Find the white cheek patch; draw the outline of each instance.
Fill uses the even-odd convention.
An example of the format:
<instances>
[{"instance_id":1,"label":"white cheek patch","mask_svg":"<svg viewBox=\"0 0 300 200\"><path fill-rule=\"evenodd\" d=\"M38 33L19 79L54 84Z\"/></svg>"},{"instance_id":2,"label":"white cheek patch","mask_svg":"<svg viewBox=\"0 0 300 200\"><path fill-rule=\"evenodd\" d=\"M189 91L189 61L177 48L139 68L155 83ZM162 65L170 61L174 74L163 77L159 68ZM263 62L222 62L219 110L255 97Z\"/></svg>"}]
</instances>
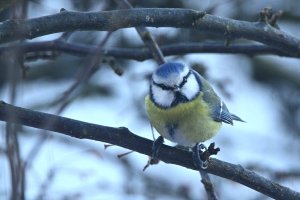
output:
<instances>
[{"instance_id":1,"label":"white cheek patch","mask_svg":"<svg viewBox=\"0 0 300 200\"><path fill-rule=\"evenodd\" d=\"M199 92L200 91L199 84L194 74L191 74L188 78L186 83L185 83L181 89L181 93L189 99L187 100L192 100Z\"/></svg>"},{"instance_id":2,"label":"white cheek patch","mask_svg":"<svg viewBox=\"0 0 300 200\"><path fill-rule=\"evenodd\" d=\"M152 85L152 93L154 102L159 105L165 107L170 107L175 97L173 92L172 91L164 90L159 87L155 85Z\"/></svg>"}]
</instances>

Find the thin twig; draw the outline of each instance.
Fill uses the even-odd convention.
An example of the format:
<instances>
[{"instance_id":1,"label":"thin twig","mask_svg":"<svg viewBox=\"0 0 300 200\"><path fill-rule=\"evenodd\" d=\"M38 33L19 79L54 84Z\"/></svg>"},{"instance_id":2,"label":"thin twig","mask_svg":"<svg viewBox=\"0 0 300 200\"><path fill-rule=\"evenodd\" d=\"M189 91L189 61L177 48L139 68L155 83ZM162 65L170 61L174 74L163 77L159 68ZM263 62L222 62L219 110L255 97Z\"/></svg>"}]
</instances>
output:
<instances>
[{"instance_id":1,"label":"thin twig","mask_svg":"<svg viewBox=\"0 0 300 200\"><path fill-rule=\"evenodd\" d=\"M143 41L149 49L154 59L158 64L159 65L160 65L166 62L165 61L163 54L160 49L158 45L154 39L152 35L148 29L144 27L136 27L136 29L139 35ZM132 5L126 0L116 0L120 7L126 9L133 9Z\"/></svg>"},{"instance_id":2,"label":"thin twig","mask_svg":"<svg viewBox=\"0 0 300 200\"><path fill-rule=\"evenodd\" d=\"M110 143L150 156L152 155L152 145L153 141L143 138L131 132L126 127L116 128L93 124L67 118L35 111L33 111L8 104L0 100L0 120L2 121L11 122L37 128L56 132L80 139L89 139L106 143ZM225 178L229 179L242 184L275 199L282 200L291 200L300 199L300 193L280 185L238 165L237 165L211 158L206 172ZM164 145L162 145L158 159L167 163L179 165L190 169L197 170L193 164L191 152ZM9 113L13 113L16 117L12 119L9 118ZM47 126L49 121L53 122L51 127Z\"/></svg>"},{"instance_id":3,"label":"thin twig","mask_svg":"<svg viewBox=\"0 0 300 200\"><path fill-rule=\"evenodd\" d=\"M18 136L18 129L16 124L10 123L6 123L6 133L5 137L6 147L6 156L7 156L10 169L11 181L11 190L10 199L25 199L25 181L23 180L25 176L23 168L23 162L20 155L20 148ZM18 85L20 81L20 70L22 63L21 59L21 54L18 48L19 41L15 47L10 50L11 51L6 52L4 56L7 56L8 59L5 59L4 64L8 69L7 76L9 87L9 101L13 104L16 102L17 98ZM16 118L15 113L9 113L9 118L12 119Z\"/></svg>"},{"instance_id":4,"label":"thin twig","mask_svg":"<svg viewBox=\"0 0 300 200\"><path fill-rule=\"evenodd\" d=\"M38 200L44 199L46 195L46 193L49 188L53 182L54 178L56 174L57 170L56 168L51 168L48 172L46 177L42 184L40 184L39 192L36 197L35 199Z\"/></svg>"},{"instance_id":5,"label":"thin twig","mask_svg":"<svg viewBox=\"0 0 300 200\"><path fill-rule=\"evenodd\" d=\"M201 182L203 183L205 189L207 194L208 200L216 200L218 199L216 193L214 189L213 183L212 183L210 178L207 172L206 172L202 170L199 171L202 178Z\"/></svg>"},{"instance_id":6,"label":"thin twig","mask_svg":"<svg viewBox=\"0 0 300 200\"><path fill-rule=\"evenodd\" d=\"M62 105L58 111L59 112L61 112L67 104L66 99L77 89L80 84L86 81L97 71L97 67L99 63L101 60L102 55L100 51L101 49L105 44L108 40L112 33L113 32L108 32L104 38L98 45L93 53L92 53L89 64L78 74L77 78L73 84L63 93L63 95L54 102L53 102L52 106L62 102L65 102L63 106Z\"/></svg>"},{"instance_id":7,"label":"thin twig","mask_svg":"<svg viewBox=\"0 0 300 200\"><path fill-rule=\"evenodd\" d=\"M69 97L75 90L78 86L90 78L92 74L96 71L95 69L98 64L100 60L101 54L99 54L99 50L97 50L103 46L104 46L111 34L111 32L108 32L104 38L99 44L96 50L91 57L89 65L80 72L77 77L78 77L76 81L64 92L62 96L52 103L52 106L59 104L61 104L60 105L55 114L58 115L64 110L69 103L67 100ZM42 146L48 137L48 133L47 135L45 131L43 134L41 134L37 141L33 146L27 157L26 162L26 166L29 167L33 161L40 150ZM61 41L65 41L66 37L70 36L71 32L67 34L62 34L64 35L57 40ZM47 126L51 126L53 122L49 121Z\"/></svg>"}]
</instances>

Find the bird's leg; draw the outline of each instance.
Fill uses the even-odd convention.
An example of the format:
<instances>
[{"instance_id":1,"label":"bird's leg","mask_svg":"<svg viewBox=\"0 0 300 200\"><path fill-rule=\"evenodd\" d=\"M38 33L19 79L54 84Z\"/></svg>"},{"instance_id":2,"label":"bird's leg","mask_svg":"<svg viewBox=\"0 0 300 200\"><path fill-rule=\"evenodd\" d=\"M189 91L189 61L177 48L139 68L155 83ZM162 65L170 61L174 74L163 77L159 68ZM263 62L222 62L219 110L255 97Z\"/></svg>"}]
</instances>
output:
<instances>
[{"instance_id":1,"label":"bird's leg","mask_svg":"<svg viewBox=\"0 0 300 200\"><path fill-rule=\"evenodd\" d=\"M207 149L204 144L198 143L192 148L193 156L193 160L194 164L197 168L198 169L206 169L208 166L208 161L201 158L203 157L201 156Z\"/></svg>"},{"instance_id":2,"label":"bird's leg","mask_svg":"<svg viewBox=\"0 0 300 200\"><path fill-rule=\"evenodd\" d=\"M158 152L160 148L164 142L164 138L161 136L160 136L153 142L152 149L152 159L157 159Z\"/></svg>"},{"instance_id":3,"label":"bird's leg","mask_svg":"<svg viewBox=\"0 0 300 200\"><path fill-rule=\"evenodd\" d=\"M211 143L207 149L204 144L198 143L192 148L193 154L193 161L195 166L200 170L206 169L208 166L208 161L210 156L213 155L217 155L217 154L220 150L220 148L215 148L215 143Z\"/></svg>"},{"instance_id":4,"label":"bird's leg","mask_svg":"<svg viewBox=\"0 0 300 200\"><path fill-rule=\"evenodd\" d=\"M150 157L146 165L144 166L143 171L145 171L150 165L157 164L159 161L157 157L158 153L158 152L160 148L164 142L164 138L161 136L160 136L153 142L152 149L152 154L151 159Z\"/></svg>"}]
</instances>

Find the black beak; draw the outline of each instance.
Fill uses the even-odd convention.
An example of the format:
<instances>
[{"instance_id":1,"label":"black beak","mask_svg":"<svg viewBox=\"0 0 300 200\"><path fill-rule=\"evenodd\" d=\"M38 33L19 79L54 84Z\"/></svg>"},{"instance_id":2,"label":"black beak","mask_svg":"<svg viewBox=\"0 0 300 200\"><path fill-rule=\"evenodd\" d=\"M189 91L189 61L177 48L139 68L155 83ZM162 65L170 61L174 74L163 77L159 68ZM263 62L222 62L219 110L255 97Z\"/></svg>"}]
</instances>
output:
<instances>
[{"instance_id":1,"label":"black beak","mask_svg":"<svg viewBox=\"0 0 300 200\"><path fill-rule=\"evenodd\" d=\"M172 103L171 106L171 107L174 106L178 105L180 103L184 103L189 101L186 96L183 95L180 91L176 91L175 94L175 98Z\"/></svg>"}]
</instances>

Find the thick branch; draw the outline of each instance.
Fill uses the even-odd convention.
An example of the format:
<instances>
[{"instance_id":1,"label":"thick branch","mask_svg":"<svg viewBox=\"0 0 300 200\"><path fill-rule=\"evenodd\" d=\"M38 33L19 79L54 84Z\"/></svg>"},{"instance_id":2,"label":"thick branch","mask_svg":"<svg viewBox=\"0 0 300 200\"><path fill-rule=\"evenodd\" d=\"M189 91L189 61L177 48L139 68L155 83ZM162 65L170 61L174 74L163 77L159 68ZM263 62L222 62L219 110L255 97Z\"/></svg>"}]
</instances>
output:
<instances>
[{"instance_id":1,"label":"thick branch","mask_svg":"<svg viewBox=\"0 0 300 200\"><path fill-rule=\"evenodd\" d=\"M124 127L116 128L93 124L71 119L34 111L13 106L0 101L0 121L12 122L24 125L41 129L45 129L81 139L89 139L114 144L150 156L152 155L152 141L138 136L134 134ZM290 200L300 199L300 194L288 188L275 183L253 172L246 169L239 165L236 165L215 159L211 159L207 171L209 173L238 182L275 199ZM188 168L196 170L193 164L191 152L178 149L163 145L159 151L158 158L164 162L179 165ZM12 115L8 113L14 113L15 118L8 118ZM49 121L52 121L51 126L46 126L50 124Z\"/></svg>"},{"instance_id":2,"label":"thick branch","mask_svg":"<svg viewBox=\"0 0 300 200\"><path fill-rule=\"evenodd\" d=\"M0 43L21 39L30 39L53 33L80 30L88 30L113 31L121 28L136 27L142 26L145 27L171 27L195 29L214 34L223 35L228 39L244 38L262 43L281 50L286 53L295 55L299 55L300 51L300 40L264 22L250 22L242 21L219 17L207 14L203 12L188 9L158 8L146 8L144 9L116 10L111 11L93 12L83 13L85 12L74 12L64 11L57 14L26 20L9 20L5 21L0 24Z\"/></svg>"}]
</instances>

